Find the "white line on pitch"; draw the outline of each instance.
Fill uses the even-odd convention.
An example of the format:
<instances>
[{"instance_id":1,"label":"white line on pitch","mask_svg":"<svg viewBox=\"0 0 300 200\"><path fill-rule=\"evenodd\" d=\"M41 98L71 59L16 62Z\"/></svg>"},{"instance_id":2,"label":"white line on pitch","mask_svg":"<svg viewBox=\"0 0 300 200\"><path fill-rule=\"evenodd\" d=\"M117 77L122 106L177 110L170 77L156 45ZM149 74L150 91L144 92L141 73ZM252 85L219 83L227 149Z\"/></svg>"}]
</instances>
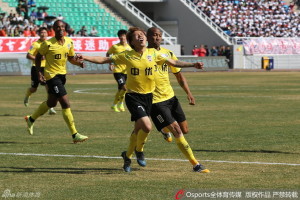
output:
<instances>
[{"instance_id":1,"label":"white line on pitch","mask_svg":"<svg viewBox=\"0 0 300 200\"><path fill-rule=\"evenodd\" d=\"M116 159L123 159L120 157L116 157L102 156L84 155L68 155L50 154L41 154L23 153L6 153L0 152L0 155L5 155L24 156L32 156L51 157L69 157L74 158L72 157L89 158ZM202 160L205 162L225 163L247 164L269 165L279 165L296 166L300 166L300 164L286 163L277 163L259 162L252 162L234 161L228 161L210 160ZM175 161L186 162L189 160L177 159L167 159L151 158L147 158L147 160L169 161Z\"/></svg>"}]
</instances>

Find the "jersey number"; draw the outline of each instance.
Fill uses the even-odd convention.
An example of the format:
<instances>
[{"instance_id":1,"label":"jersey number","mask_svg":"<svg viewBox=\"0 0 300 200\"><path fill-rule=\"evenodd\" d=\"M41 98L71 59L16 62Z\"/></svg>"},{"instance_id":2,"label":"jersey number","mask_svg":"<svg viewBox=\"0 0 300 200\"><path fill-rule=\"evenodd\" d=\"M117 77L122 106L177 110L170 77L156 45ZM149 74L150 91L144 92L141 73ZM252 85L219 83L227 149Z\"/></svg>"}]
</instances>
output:
<instances>
[{"instance_id":1,"label":"jersey number","mask_svg":"<svg viewBox=\"0 0 300 200\"><path fill-rule=\"evenodd\" d=\"M55 54L54 58L57 59L61 59L61 54Z\"/></svg>"}]
</instances>

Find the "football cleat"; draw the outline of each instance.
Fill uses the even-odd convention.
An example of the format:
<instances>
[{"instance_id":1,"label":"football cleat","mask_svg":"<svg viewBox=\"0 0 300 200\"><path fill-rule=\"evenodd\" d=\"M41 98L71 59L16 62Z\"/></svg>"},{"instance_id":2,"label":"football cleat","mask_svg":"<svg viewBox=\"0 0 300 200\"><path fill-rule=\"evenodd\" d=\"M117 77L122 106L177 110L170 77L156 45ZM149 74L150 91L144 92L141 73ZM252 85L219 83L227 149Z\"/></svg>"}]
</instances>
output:
<instances>
[{"instance_id":1,"label":"football cleat","mask_svg":"<svg viewBox=\"0 0 300 200\"><path fill-rule=\"evenodd\" d=\"M116 112L120 112L120 111L117 106L118 105L115 105L111 106L111 109Z\"/></svg>"},{"instance_id":2,"label":"football cleat","mask_svg":"<svg viewBox=\"0 0 300 200\"><path fill-rule=\"evenodd\" d=\"M73 143L75 144L79 142L83 142L87 140L89 138L86 136L82 135L78 133L77 133L72 136L73 138Z\"/></svg>"},{"instance_id":3,"label":"football cleat","mask_svg":"<svg viewBox=\"0 0 300 200\"><path fill-rule=\"evenodd\" d=\"M30 118L29 114L28 116L26 116L24 117L27 124L27 130L30 135L33 135L33 129L34 123L30 121L29 117Z\"/></svg>"},{"instance_id":4,"label":"football cleat","mask_svg":"<svg viewBox=\"0 0 300 200\"><path fill-rule=\"evenodd\" d=\"M162 134L164 139L168 142L172 142L172 137L171 133L164 133L162 130L161 132Z\"/></svg>"},{"instance_id":5,"label":"football cleat","mask_svg":"<svg viewBox=\"0 0 300 200\"><path fill-rule=\"evenodd\" d=\"M136 158L137 158L137 162L140 166L145 167L146 166L146 162L144 157L144 153L143 152L139 152L135 150Z\"/></svg>"},{"instance_id":6,"label":"football cleat","mask_svg":"<svg viewBox=\"0 0 300 200\"><path fill-rule=\"evenodd\" d=\"M24 106L27 107L29 106L29 98L31 98L26 96L24 99Z\"/></svg>"},{"instance_id":7,"label":"football cleat","mask_svg":"<svg viewBox=\"0 0 300 200\"><path fill-rule=\"evenodd\" d=\"M125 111L124 104L123 102L119 103L118 104L118 109L119 111L124 112Z\"/></svg>"},{"instance_id":8,"label":"football cleat","mask_svg":"<svg viewBox=\"0 0 300 200\"><path fill-rule=\"evenodd\" d=\"M124 162L123 168L125 172L131 172L131 166L130 168L131 163L131 159L126 156L126 151L125 151L121 153L121 157L123 158Z\"/></svg>"},{"instance_id":9,"label":"football cleat","mask_svg":"<svg viewBox=\"0 0 300 200\"><path fill-rule=\"evenodd\" d=\"M204 173L210 173L210 170L206 169L202 164L199 164L194 167L193 168L194 173L195 172Z\"/></svg>"},{"instance_id":10,"label":"football cleat","mask_svg":"<svg viewBox=\"0 0 300 200\"><path fill-rule=\"evenodd\" d=\"M56 110L55 112L54 108L50 108L48 112L50 116L51 115L55 115L56 114Z\"/></svg>"}]
</instances>

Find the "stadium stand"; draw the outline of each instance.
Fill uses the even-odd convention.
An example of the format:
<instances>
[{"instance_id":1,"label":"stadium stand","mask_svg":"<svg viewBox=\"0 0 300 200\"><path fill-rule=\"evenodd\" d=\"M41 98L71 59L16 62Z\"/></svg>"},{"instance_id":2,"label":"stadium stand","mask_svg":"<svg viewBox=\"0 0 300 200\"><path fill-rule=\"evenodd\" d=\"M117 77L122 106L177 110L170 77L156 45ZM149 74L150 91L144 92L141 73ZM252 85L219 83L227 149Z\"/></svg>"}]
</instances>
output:
<instances>
[{"instance_id":1,"label":"stadium stand","mask_svg":"<svg viewBox=\"0 0 300 200\"><path fill-rule=\"evenodd\" d=\"M248 37L296 37L300 36L300 32L299 31L300 27L299 23L300 21L298 12L295 12L293 8L293 4L289 5L280 0L272 0L268 1L260 0L259 1L253 0L210 0L212 1L204 0L190 0L213 21L225 31L229 36Z\"/></svg>"},{"instance_id":2,"label":"stadium stand","mask_svg":"<svg viewBox=\"0 0 300 200\"><path fill-rule=\"evenodd\" d=\"M36 7L29 8L28 14L30 22L30 14L33 9L36 11L45 11L45 16L52 17L62 17L75 31L75 33L79 31L83 25L85 25L89 34L93 27L99 32L97 36L104 37L115 37L117 30L122 29L128 29L128 25L124 21L120 19L110 12L99 3L95 3L94 0L83 0L79 2L70 0L52 0L51 2L47 0L36 0ZM18 1L14 0L1 0L4 2L8 3L11 10L15 10L18 6ZM34 20L36 25L42 26L45 21L42 17L36 16L41 20ZM51 21L46 23L51 26ZM22 25L21 29L25 28L23 24ZM15 29L15 27L10 27L10 29ZM24 15L24 12L21 13ZM39 12L36 13L39 14Z\"/></svg>"}]
</instances>

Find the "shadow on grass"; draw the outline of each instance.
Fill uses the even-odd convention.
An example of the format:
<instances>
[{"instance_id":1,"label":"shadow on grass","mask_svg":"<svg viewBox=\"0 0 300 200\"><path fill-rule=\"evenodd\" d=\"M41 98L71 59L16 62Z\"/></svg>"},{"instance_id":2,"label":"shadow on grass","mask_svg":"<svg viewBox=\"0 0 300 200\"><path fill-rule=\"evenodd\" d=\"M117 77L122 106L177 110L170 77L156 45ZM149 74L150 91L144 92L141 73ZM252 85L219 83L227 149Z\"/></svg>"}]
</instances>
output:
<instances>
[{"instance_id":1,"label":"shadow on grass","mask_svg":"<svg viewBox=\"0 0 300 200\"><path fill-rule=\"evenodd\" d=\"M95 174L114 174L118 172L123 172L123 169L103 168L41 168L21 167L0 167L0 173L49 173L68 174L88 174L92 173Z\"/></svg>"},{"instance_id":2,"label":"shadow on grass","mask_svg":"<svg viewBox=\"0 0 300 200\"><path fill-rule=\"evenodd\" d=\"M277 154L298 154L300 153L290 152L275 151L269 150L194 150L192 151L205 152L211 152L228 153L237 153L241 152L248 153L265 153L274 154L272 153Z\"/></svg>"},{"instance_id":3,"label":"shadow on grass","mask_svg":"<svg viewBox=\"0 0 300 200\"><path fill-rule=\"evenodd\" d=\"M23 142L7 141L0 141L0 144L43 144L41 145L50 144L57 144L57 142ZM61 144L66 144L64 145L69 144L74 145L74 143L70 142L68 143L58 143Z\"/></svg>"}]
</instances>

